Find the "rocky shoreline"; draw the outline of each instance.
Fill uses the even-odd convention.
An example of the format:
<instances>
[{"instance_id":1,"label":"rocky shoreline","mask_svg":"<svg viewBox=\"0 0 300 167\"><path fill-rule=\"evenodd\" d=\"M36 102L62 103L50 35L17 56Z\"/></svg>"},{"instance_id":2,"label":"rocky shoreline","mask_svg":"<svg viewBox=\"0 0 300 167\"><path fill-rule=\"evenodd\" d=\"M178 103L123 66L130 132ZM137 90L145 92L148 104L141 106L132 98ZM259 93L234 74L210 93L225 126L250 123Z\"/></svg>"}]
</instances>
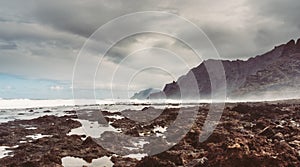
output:
<instances>
[{"instance_id":1,"label":"rocky shoreline","mask_svg":"<svg viewBox=\"0 0 300 167\"><path fill-rule=\"evenodd\" d=\"M153 156L145 156L140 160L131 157L119 156L111 152L106 150L95 142L91 137L80 135L67 135L73 129L81 127L81 123L77 119L76 111L65 111L67 115L59 117L51 115L51 110L47 111L49 115L29 120L16 120L0 124L0 146L6 146L9 153L4 157L0 159L1 166L27 166L38 167L42 166L57 167L62 166L62 158L67 157L74 157L81 158L87 162L92 162L92 160L105 156L109 157L116 167L135 166L139 167L146 166L199 166L300 166L300 100L293 100L295 101L274 102L226 104L221 120L211 136L205 142L199 142L199 136L206 117L208 113L209 105L203 104L196 108L198 110L196 119L192 127L179 143L173 146L168 150ZM130 110L112 113L106 111L102 111L105 118L114 127L122 130L122 133L129 136L138 137L161 134L163 140L163 130L167 130L178 115L179 108L158 109L147 107L140 111ZM145 142L142 148L147 148L160 147L160 145ZM142 112L150 111L153 118L143 117ZM117 140L117 136L113 136L112 133L106 132L102 135L108 136L112 139ZM137 115L139 122L130 116Z\"/></svg>"}]
</instances>

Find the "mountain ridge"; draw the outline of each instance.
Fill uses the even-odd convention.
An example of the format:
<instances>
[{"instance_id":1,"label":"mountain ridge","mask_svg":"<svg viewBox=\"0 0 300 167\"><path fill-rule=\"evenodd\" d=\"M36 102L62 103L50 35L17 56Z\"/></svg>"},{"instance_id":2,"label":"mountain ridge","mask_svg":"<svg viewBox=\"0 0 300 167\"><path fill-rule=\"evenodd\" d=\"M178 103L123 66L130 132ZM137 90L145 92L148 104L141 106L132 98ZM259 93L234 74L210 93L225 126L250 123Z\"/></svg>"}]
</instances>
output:
<instances>
[{"instance_id":1,"label":"mountain ridge","mask_svg":"<svg viewBox=\"0 0 300 167\"><path fill-rule=\"evenodd\" d=\"M261 93L265 91L275 91L281 88L275 88L274 85L278 85L285 89L297 88L299 86L300 66L300 38L297 41L291 40L285 44L282 44L263 54L252 57L246 60L219 60L209 59L204 61L196 67L192 68L187 74L180 76L176 82L166 84L161 92L150 94L148 98L181 98L180 93L180 88L187 89L190 81L195 77L198 85L198 90L194 90L195 96L199 94L203 97L210 97L212 92L210 77L206 69L206 65L213 65L218 63L222 63L225 72L227 97L232 98L237 97L245 97L252 94L253 95Z\"/></svg>"}]
</instances>

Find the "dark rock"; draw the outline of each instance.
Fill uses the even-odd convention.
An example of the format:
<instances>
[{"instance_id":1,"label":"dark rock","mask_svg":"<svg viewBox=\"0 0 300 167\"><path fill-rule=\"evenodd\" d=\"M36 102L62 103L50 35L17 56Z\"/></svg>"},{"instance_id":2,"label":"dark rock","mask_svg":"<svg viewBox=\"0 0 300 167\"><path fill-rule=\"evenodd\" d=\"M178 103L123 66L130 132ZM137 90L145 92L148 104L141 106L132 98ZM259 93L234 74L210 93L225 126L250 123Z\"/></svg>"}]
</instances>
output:
<instances>
[{"instance_id":1,"label":"dark rock","mask_svg":"<svg viewBox=\"0 0 300 167\"><path fill-rule=\"evenodd\" d=\"M0 139L0 145L2 145L8 142L4 139ZM1 133L0 135L1 137Z\"/></svg>"},{"instance_id":2,"label":"dark rock","mask_svg":"<svg viewBox=\"0 0 300 167\"><path fill-rule=\"evenodd\" d=\"M139 163L137 163L136 167L175 167L177 166L173 163L167 160L163 160L156 157L147 157L143 158Z\"/></svg>"},{"instance_id":3,"label":"dark rock","mask_svg":"<svg viewBox=\"0 0 300 167\"><path fill-rule=\"evenodd\" d=\"M112 156L111 160L114 164L114 167L130 167L135 166L138 162L138 160L131 158L126 158L118 156L119 157L113 156Z\"/></svg>"},{"instance_id":4,"label":"dark rock","mask_svg":"<svg viewBox=\"0 0 300 167\"><path fill-rule=\"evenodd\" d=\"M47 154L43 156L43 160L41 160L49 164L53 163L58 164L62 164L61 158L58 156L54 154Z\"/></svg>"},{"instance_id":5,"label":"dark rock","mask_svg":"<svg viewBox=\"0 0 300 167\"><path fill-rule=\"evenodd\" d=\"M87 146L96 145L94 144L98 145L95 143L94 139L89 136L90 137L88 137L83 141L82 145L85 146Z\"/></svg>"},{"instance_id":6,"label":"dark rock","mask_svg":"<svg viewBox=\"0 0 300 167\"><path fill-rule=\"evenodd\" d=\"M177 166L183 165L183 162L180 156L180 152L169 151L165 151L167 152L164 152L160 154L156 155L159 159L167 160L174 163Z\"/></svg>"},{"instance_id":7,"label":"dark rock","mask_svg":"<svg viewBox=\"0 0 300 167\"><path fill-rule=\"evenodd\" d=\"M25 162L19 165L22 167L39 167L39 165L38 165L34 162Z\"/></svg>"},{"instance_id":8,"label":"dark rock","mask_svg":"<svg viewBox=\"0 0 300 167\"><path fill-rule=\"evenodd\" d=\"M239 104L231 109L234 111L238 111L237 112L242 114L249 113L249 111L253 110L251 109L253 108L248 105L244 104Z\"/></svg>"},{"instance_id":9,"label":"dark rock","mask_svg":"<svg viewBox=\"0 0 300 167\"><path fill-rule=\"evenodd\" d=\"M42 112L46 113L51 113L53 111L48 110L46 110Z\"/></svg>"},{"instance_id":10,"label":"dark rock","mask_svg":"<svg viewBox=\"0 0 300 167\"><path fill-rule=\"evenodd\" d=\"M259 131L258 135L262 135L268 137L266 138L270 138L274 136L275 135L273 130L269 127L264 128L260 133Z\"/></svg>"},{"instance_id":11,"label":"dark rock","mask_svg":"<svg viewBox=\"0 0 300 167\"><path fill-rule=\"evenodd\" d=\"M0 131L0 136L2 137L10 135L9 134L9 132L5 131Z\"/></svg>"},{"instance_id":12,"label":"dark rock","mask_svg":"<svg viewBox=\"0 0 300 167\"><path fill-rule=\"evenodd\" d=\"M284 139L284 135L280 132L278 133L276 133L273 138L274 139L276 139L280 141Z\"/></svg>"},{"instance_id":13,"label":"dark rock","mask_svg":"<svg viewBox=\"0 0 300 167\"><path fill-rule=\"evenodd\" d=\"M64 111L65 113L70 114L76 114L76 111L75 110L71 110L69 111Z\"/></svg>"}]
</instances>

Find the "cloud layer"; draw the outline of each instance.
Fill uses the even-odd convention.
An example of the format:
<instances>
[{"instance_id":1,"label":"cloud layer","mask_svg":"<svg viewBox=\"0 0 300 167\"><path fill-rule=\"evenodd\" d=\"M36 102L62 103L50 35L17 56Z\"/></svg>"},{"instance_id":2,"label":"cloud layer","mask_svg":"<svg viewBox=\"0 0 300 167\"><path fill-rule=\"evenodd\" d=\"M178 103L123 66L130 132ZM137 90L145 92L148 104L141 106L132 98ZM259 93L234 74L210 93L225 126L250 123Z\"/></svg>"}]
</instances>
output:
<instances>
[{"instance_id":1,"label":"cloud layer","mask_svg":"<svg viewBox=\"0 0 300 167\"><path fill-rule=\"evenodd\" d=\"M245 59L265 52L277 45L299 37L300 33L300 2L296 0L268 0L262 1L256 0L200 1L196 0L186 1L150 1L94 0L69 0L65 1L55 0L51 1L41 0L28 0L25 4L22 0L0 1L0 73L22 76L31 79L42 79L71 82L75 60L84 43L94 31L104 24L117 17L134 12L149 11L164 11L176 14L189 20L201 28L213 43L223 59ZM107 65L104 73L111 72L125 57L142 48L153 47L174 51L184 60L195 66L202 61L191 56L190 49L181 42L175 39L161 35L152 33L131 36L121 41L110 50L105 60ZM171 80L187 72L185 67L178 61L170 61L166 67L169 71L165 72L154 69L145 70L139 74L137 79L133 79L133 86L129 86L133 91L143 88L152 87L161 88L166 81ZM136 64L145 65L155 58L159 61L166 61L162 55L161 58L150 56L164 53L156 51L137 53L134 57L144 55L143 60L131 58L121 65L119 74L134 74L137 69ZM179 25L174 26L172 20L165 18L165 20L141 20L143 26L169 26L186 35L189 39L193 40L194 34L190 33ZM110 78L99 74L97 86L102 89L110 89L111 85ZM116 89L128 90L128 83L116 81L115 85ZM91 55L87 60L92 63L100 61L97 53L91 50ZM95 51L110 43L104 40L95 42ZM154 79L149 81L149 77ZM208 54L203 50L204 54Z\"/></svg>"}]
</instances>

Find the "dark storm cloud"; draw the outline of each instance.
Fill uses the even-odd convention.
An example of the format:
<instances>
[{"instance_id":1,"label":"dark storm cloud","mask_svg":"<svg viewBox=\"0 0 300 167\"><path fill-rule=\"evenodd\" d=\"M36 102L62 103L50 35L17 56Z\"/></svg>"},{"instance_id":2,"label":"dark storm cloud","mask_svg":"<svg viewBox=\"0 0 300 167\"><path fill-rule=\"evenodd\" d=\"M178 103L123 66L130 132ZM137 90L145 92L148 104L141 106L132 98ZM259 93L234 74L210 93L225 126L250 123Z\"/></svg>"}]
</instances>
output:
<instances>
[{"instance_id":1,"label":"dark storm cloud","mask_svg":"<svg viewBox=\"0 0 300 167\"><path fill-rule=\"evenodd\" d=\"M300 2L296 0L288 0L284 1L278 0L266 0L262 1L249 1L249 3L254 12L256 13L257 19L265 20L265 24L258 25L258 29L254 40L257 44L257 46L267 47L271 47L288 41L291 39L296 39L300 37Z\"/></svg>"},{"instance_id":2,"label":"dark storm cloud","mask_svg":"<svg viewBox=\"0 0 300 167\"><path fill-rule=\"evenodd\" d=\"M100 1L96 0L86 1L70 0L64 1L56 0L52 1L44 0L39 0L41 1L36 1L35 6L32 12L32 16L38 21L42 23L53 27L62 30L86 37L88 37L96 30L101 26L106 23L115 18L132 12L142 11L146 9L151 10L155 9L151 7L151 1L137 1L133 0L125 1L120 1L102 0Z\"/></svg>"}]
</instances>

